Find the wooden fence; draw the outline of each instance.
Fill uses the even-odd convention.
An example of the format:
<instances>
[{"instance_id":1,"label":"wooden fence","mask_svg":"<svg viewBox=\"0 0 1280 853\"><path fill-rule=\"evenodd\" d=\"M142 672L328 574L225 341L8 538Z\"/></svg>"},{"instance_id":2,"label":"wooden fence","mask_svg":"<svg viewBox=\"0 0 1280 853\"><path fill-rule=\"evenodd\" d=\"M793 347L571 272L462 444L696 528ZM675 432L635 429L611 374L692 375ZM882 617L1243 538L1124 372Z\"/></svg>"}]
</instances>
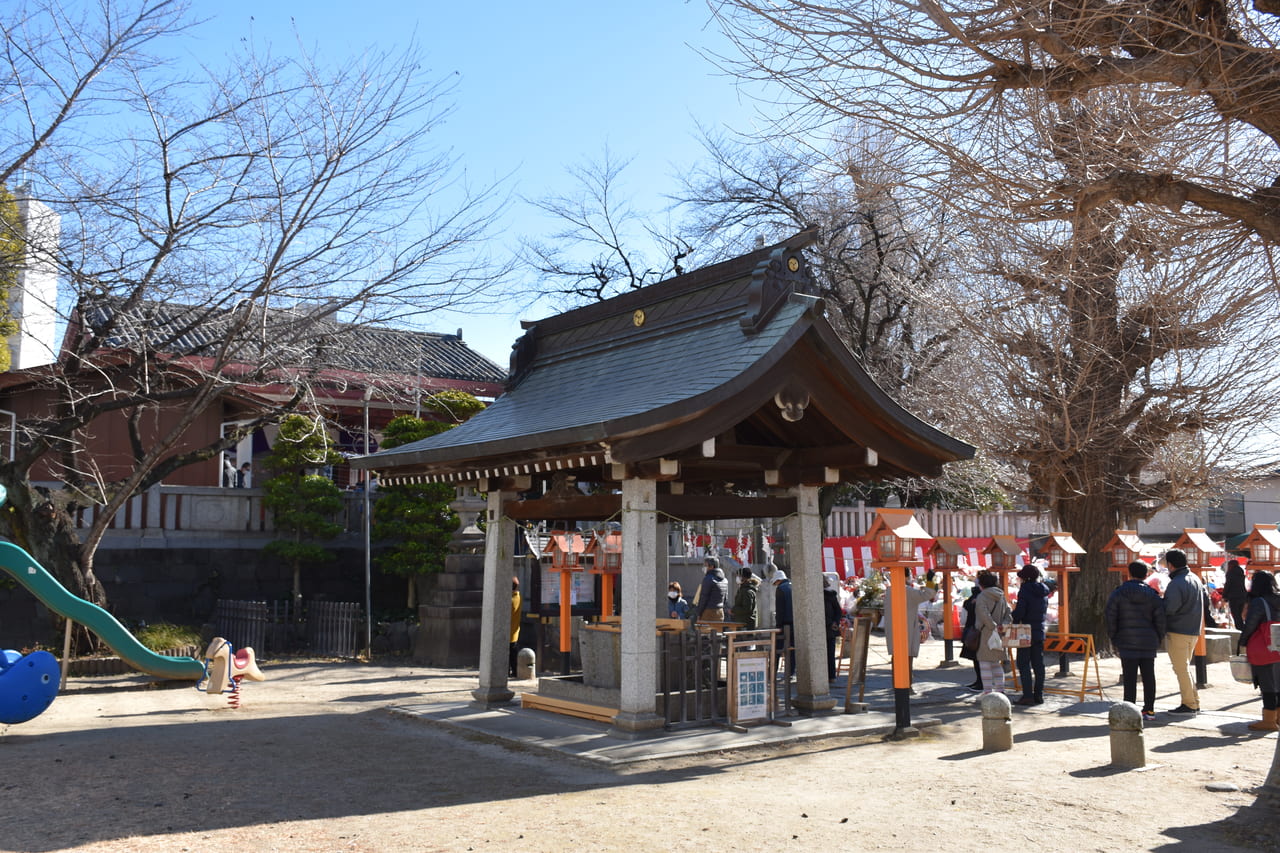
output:
<instances>
[{"instance_id":1,"label":"wooden fence","mask_svg":"<svg viewBox=\"0 0 1280 853\"><path fill-rule=\"evenodd\" d=\"M250 646L261 654L307 651L317 655L356 658L362 649L360 629L363 625L363 610L359 604L347 602L312 601L305 604L305 620L300 624L290 601L240 601L220 599L216 602L213 622L215 634L225 638L236 648Z\"/></svg>"},{"instance_id":2,"label":"wooden fence","mask_svg":"<svg viewBox=\"0 0 1280 853\"><path fill-rule=\"evenodd\" d=\"M957 511L934 509L914 509L914 516L933 537L942 536L965 538L988 537L998 535L1026 537L1036 533L1043 533L1052 529L1049 515L1028 511L1013 511L997 510L993 512ZM860 501L856 506L834 507L827 521L826 537L862 536L869 529L875 518L877 508Z\"/></svg>"},{"instance_id":3,"label":"wooden fence","mask_svg":"<svg viewBox=\"0 0 1280 853\"><path fill-rule=\"evenodd\" d=\"M315 601L308 604L306 618L308 647L311 652L318 655L355 658L361 649L359 628L363 625L362 608L358 603Z\"/></svg>"},{"instance_id":4,"label":"wooden fence","mask_svg":"<svg viewBox=\"0 0 1280 853\"><path fill-rule=\"evenodd\" d=\"M264 655L271 651L284 651L280 648L270 649L266 642L271 615L268 603L263 601L241 601L218 599L215 604L215 609L212 621L215 635L223 637L235 648L252 647L259 655Z\"/></svg>"}]
</instances>

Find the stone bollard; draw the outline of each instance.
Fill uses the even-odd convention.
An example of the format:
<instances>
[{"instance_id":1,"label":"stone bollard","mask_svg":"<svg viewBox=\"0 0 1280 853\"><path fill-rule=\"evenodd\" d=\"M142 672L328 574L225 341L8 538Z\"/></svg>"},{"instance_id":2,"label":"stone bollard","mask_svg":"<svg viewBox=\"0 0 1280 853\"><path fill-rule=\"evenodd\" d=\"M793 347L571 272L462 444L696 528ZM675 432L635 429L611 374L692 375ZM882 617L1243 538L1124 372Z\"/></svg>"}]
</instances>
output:
<instances>
[{"instance_id":1,"label":"stone bollard","mask_svg":"<svg viewBox=\"0 0 1280 853\"><path fill-rule=\"evenodd\" d=\"M983 739L983 751L1006 751L1012 749L1013 741L1011 721L1012 706L1008 697L1001 693L992 693L981 696L979 702L982 715Z\"/></svg>"},{"instance_id":2,"label":"stone bollard","mask_svg":"<svg viewBox=\"0 0 1280 853\"><path fill-rule=\"evenodd\" d=\"M527 680L535 677L535 672L536 654L533 649L527 648L520 648L517 653L517 662L516 671L518 680Z\"/></svg>"},{"instance_id":3,"label":"stone bollard","mask_svg":"<svg viewBox=\"0 0 1280 853\"><path fill-rule=\"evenodd\" d=\"M1112 705L1108 717L1110 732L1111 765L1123 768L1138 768L1146 765L1143 720L1139 709L1134 703L1120 702Z\"/></svg>"}]
</instances>

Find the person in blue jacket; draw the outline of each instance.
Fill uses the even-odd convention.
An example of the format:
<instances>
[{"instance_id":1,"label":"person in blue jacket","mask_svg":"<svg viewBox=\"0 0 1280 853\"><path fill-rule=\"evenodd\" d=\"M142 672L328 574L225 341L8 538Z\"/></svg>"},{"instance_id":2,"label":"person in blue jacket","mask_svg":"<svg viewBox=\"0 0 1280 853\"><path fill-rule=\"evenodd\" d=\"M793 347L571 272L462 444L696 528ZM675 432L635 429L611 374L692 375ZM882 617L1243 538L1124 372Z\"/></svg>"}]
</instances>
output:
<instances>
[{"instance_id":1,"label":"person in blue jacket","mask_svg":"<svg viewBox=\"0 0 1280 853\"><path fill-rule=\"evenodd\" d=\"M1111 593L1106 603L1104 613L1108 634L1113 648L1121 661L1123 701L1136 703L1137 679L1141 673L1143 685L1142 717L1148 721L1155 720L1154 703L1156 694L1155 657L1165 637L1166 623L1165 603L1159 594L1145 582L1150 567L1142 560L1135 560L1128 565L1129 578Z\"/></svg>"},{"instance_id":2,"label":"person in blue jacket","mask_svg":"<svg viewBox=\"0 0 1280 853\"><path fill-rule=\"evenodd\" d=\"M1174 715L1196 715L1200 706L1196 683L1190 672L1195 647L1204 626L1204 618L1206 594L1202 581L1190 571L1185 553L1177 548L1165 552L1164 559L1169 568L1169 582L1164 592L1167 629L1165 645L1169 660L1178 682L1181 704L1167 713Z\"/></svg>"},{"instance_id":3,"label":"person in blue jacket","mask_svg":"<svg viewBox=\"0 0 1280 853\"><path fill-rule=\"evenodd\" d=\"M1023 696L1012 704L1030 706L1043 704L1045 673L1044 656L1045 622L1049 589L1041 580L1039 569L1030 563L1019 569L1018 576L1021 582L1012 618L1014 622L1030 625L1031 633L1030 646L1017 648L1016 659Z\"/></svg>"}]
</instances>

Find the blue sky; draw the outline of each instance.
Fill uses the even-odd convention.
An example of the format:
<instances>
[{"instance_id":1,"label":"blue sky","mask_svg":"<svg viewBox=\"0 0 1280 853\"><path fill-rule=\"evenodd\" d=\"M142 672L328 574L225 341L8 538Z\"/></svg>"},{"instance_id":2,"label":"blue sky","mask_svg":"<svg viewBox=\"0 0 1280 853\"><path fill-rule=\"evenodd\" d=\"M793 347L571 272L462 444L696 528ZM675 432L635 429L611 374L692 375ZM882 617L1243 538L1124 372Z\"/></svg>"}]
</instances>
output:
<instances>
[{"instance_id":1,"label":"blue sky","mask_svg":"<svg viewBox=\"0 0 1280 853\"><path fill-rule=\"evenodd\" d=\"M222 0L216 3L197 0L195 13L213 17L195 32L201 42L190 49L207 57L249 35L272 43L281 52L293 50L295 26L304 44L337 62L372 44L385 49L406 45L415 35L436 78L457 72L456 109L442 129L440 144L453 150L470 179L482 184L503 178L513 193L531 198L573 190L564 168L585 158L599 159L607 146L614 156L634 159L624 174L624 191L638 210L659 210L676 186L673 175L700 159L696 124L747 131L757 110L735 83L698 54L698 50L725 51L728 47L701 0L651 0L647 2L593 2L552 0L537 3L500 1L471 4L393 0ZM505 367L511 344L520 333L518 322L554 312L537 307L527 315L445 316L433 330L451 332L462 326L468 344ZM516 200L502 232L502 243L550 231L550 224Z\"/></svg>"}]
</instances>

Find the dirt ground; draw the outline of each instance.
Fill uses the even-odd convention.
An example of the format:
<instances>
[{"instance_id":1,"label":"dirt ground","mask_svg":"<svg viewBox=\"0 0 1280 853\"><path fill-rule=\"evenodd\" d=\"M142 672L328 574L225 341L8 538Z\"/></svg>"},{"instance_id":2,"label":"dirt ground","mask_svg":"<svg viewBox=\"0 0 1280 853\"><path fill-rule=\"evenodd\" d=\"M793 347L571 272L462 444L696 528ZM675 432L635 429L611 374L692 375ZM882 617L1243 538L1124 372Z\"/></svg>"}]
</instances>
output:
<instances>
[{"instance_id":1,"label":"dirt ground","mask_svg":"<svg viewBox=\"0 0 1280 853\"><path fill-rule=\"evenodd\" d=\"M999 849L1212 851L1276 849L1280 816L1254 801L1276 750L1276 735L1259 736L1244 729L1260 707L1257 693L1230 680L1226 664L1214 664L1202 699L1207 712L1189 723L1164 716L1146 730L1148 767L1136 772L1111 769L1104 703L1054 697L1043 707L1015 710L1013 751L985 754L974 698L959 689L971 671L930 669L941 656L941 643L925 644L919 663L920 681L943 685L918 712L944 720L915 740L833 738L651 762L616 770L456 734L385 710L397 702L468 701L475 673L407 666L318 663L265 663L268 682L248 685L241 710L185 686L122 690L122 680L79 680L35 721L0 729L0 849L8 851L399 851L870 850L959 851ZM1158 668L1162 709L1177 705L1175 682L1162 656ZM869 658L873 669L885 667L883 640L876 637ZM1118 681L1116 661L1103 661L1103 685ZM872 707L890 708L887 690L870 690Z\"/></svg>"}]
</instances>

